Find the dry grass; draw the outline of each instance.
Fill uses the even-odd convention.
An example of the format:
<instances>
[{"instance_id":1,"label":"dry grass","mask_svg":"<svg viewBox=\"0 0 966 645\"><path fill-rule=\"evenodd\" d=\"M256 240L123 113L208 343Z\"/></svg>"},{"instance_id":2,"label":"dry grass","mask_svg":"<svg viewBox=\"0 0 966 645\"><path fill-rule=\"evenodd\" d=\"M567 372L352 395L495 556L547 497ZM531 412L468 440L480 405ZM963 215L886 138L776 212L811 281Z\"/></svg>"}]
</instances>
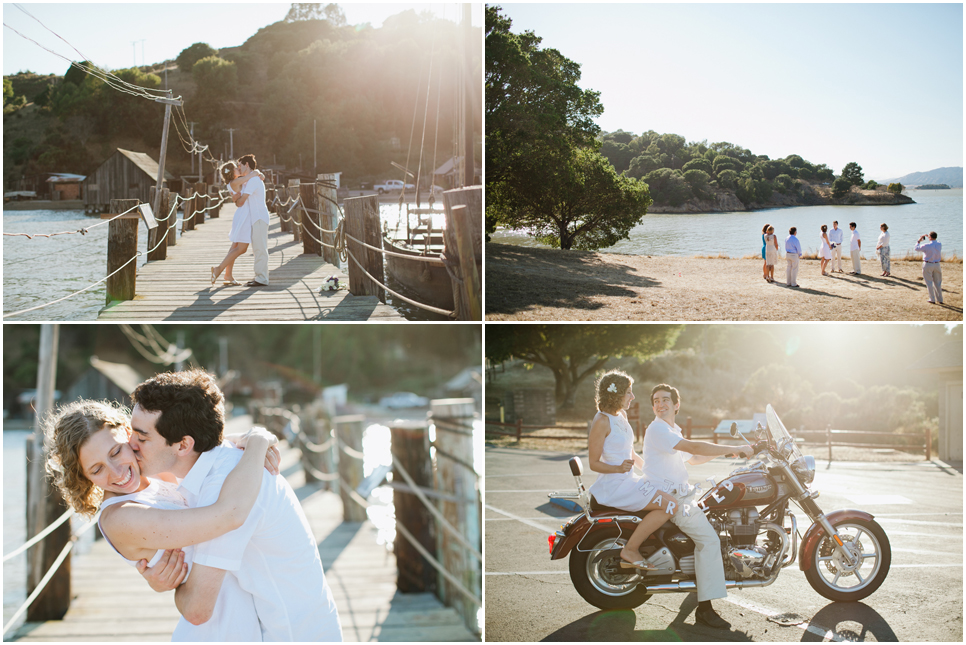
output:
<instances>
[{"instance_id":1,"label":"dry grass","mask_svg":"<svg viewBox=\"0 0 966 645\"><path fill-rule=\"evenodd\" d=\"M962 261L957 258L943 265L944 305L929 305L919 261L892 259L892 277L880 277L881 270L877 260L863 261L864 275L834 274L822 277L817 260L802 260L798 276L799 290L784 287L784 261L775 268L776 283L767 283L761 277L761 257L734 259L636 256L522 247L490 243L485 246L486 320L619 320L692 321L714 320L809 321L962 321ZM844 260L843 267L850 270L850 261Z\"/></svg>"}]
</instances>

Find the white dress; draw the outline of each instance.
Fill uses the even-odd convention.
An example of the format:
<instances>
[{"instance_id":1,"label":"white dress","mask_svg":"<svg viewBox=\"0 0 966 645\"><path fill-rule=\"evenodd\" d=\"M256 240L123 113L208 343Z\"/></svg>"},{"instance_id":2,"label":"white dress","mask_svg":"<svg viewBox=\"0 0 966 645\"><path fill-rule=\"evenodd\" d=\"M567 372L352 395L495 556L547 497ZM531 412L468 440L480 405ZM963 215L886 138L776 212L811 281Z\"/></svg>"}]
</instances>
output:
<instances>
[{"instance_id":1,"label":"white dress","mask_svg":"<svg viewBox=\"0 0 966 645\"><path fill-rule=\"evenodd\" d=\"M243 205L237 208L233 217L232 226L230 231L229 238L232 243L242 243L251 244L252 227L251 210L247 201ZM229 182L227 187L231 195L235 194Z\"/></svg>"},{"instance_id":2,"label":"white dress","mask_svg":"<svg viewBox=\"0 0 966 645\"><path fill-rule=\"evenodd\" d=\"M234 575L225 575L212 616L205 624L194 626L182 618L172 636L173 642L262 642L262 635L252 596L240 588ZM111 505L129 501L154 508L169 510L180 510L188 508L188 503L174 483L149 478L150 484L146 489L135 493L108 498L101 503L102 510ZM194 546L184 546L182 550L190 573L194 551ZM149 567L154 566L163 555L164 550L158 550L148 563ZM107 542L114 548L108 536L104 531L99 518L98 527ZM138 561L124 559L127 563L135 567ZM227 608L235 608L229 616Z\"/></svg>"},{"instance_id":3,"label":"white dress","mask_svg":"<svg viewBox=\"0 0 966 645\"><path fill-rule=\"evenodd\" d=\"M638 511L644 508L654 496L654 487L646 487L646 493L642 490L647 480L646 476L635 474L633 469L626 473L605 473L599 474L589 490L599 504L629 511ZM609 419L611 431L604 441L601 462L611 465L620 465L626 460L634 458L633 443L634 439L633 430L624 416L601 412Z\"/></svg>"},{"instance_id":4,"label":"white dress","mask_svg":"<svg viewBox=\"0 0 966 645\"><path fill-rule=\"evenodd\" d=\"M826 259L832 259L831 248L826 240L826 236L821 234L820 238L821 248L820 252L821 258Z\"/></svg>"}]
</instances>

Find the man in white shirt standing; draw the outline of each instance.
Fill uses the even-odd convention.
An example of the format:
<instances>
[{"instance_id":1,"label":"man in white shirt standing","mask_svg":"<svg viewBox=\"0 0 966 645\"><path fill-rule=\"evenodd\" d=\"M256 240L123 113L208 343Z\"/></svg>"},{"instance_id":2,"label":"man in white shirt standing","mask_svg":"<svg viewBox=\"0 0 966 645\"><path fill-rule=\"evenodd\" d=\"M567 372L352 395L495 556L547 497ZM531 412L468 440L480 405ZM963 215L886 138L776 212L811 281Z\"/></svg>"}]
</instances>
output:
<instances>
[{"instance_id":1,"label":"man in white shirt standing","mask_svg":"<svg viewBox=\"0 0 966 645\"><path fill-rule=\"evenodd\" d=\"M269 282L268 267L268 244L269 212L266 205L265 194L265 186L261 178L256 176L248 181L243 188L242 197L239 206L247 202L242 200L249 200L252 220L252 246L254 258L254 279L246 283L246 287L259 287L268 286ZM244 177L258 168L254 155L248 154L239 158L239 167Z\"/></svg>"},{"instance_id":2,"label":"man in white shirt standing","mask_svg":"<svg viewBox=\"0 0 966 645\"><path fill-rule=\"evenodd\" d=\"M789 235L785 241L785 247L787 264L786 273L786 283L788 287L798 288L797 279L800 257L802 253L800 242L796 236L797 228L793 226L789 230Z\"/></svg>"},{"instance_id":3,"label":"man in white shirt standing","mask_svg":"<svg viewBox=\"0 0 966 645\"><path fill-rule=\"evenodd\" d=\"M261 488L256 503L242 527L195 547L193 568L187 580L176 589L175 602L185 621L197 626L232 612L214 611L225 576L233 577L241 589L251 595L260 626L262 641L342 641L342 632L337 610L324 575L316 541L294 492L285 479L263 472ZM132 445L145 476L169 471L181 481L179 489L191 507L207 506L216 500L227 475L240 459L241 451L221 444L224 421L224 399L212 376L202 370L161 374L141 384L132 395ZM145 574L150 580L151 568Z\"/></svg>"},{"instance_id":4,"label":"man in white shirt standing","mask_svg":"<svg viewBox=\"0 0 966 645\"><path fill-rule=\"evenodd\" d=\"M835 271L837 266L837 272L843 273L841 261L842 256L843 234L843 230L838 227L838 221L833 221L833 226L832 230L828 232L828 236L831 247L832 255L832 262L829 272Z\"/></svg>"},{"instance_id":5,"label":"man in white shirt standing","mask_svg":"<svg viewBox=\"0 0 966 645\"><path fill-rule=\"evenodd\" d=\"M853 267L853 271L848 273L855 275L861 274L861 261L860 257L861 245L861 239L855 222L851 222L849 226L852 231L850 241L850 250Z\"/></svg>"},{"instance_id":6,"label":"man in white shirt standing","mask_svg":"<svg viewBox=\"0 0 966 645\"><path fill-rule=\"evenodd\" d=\"M689 486L686 464L697 465L708 462L715 457L738 452L750 457L754 450L749 446L722 446L707 442L683 439L681 428L674 422L681 403L679 392L668 384L659 384L653 388L651 396L655 419L646 429L642 455L644 462L643 471L649 481L665 482L662 489L665 493L674 491L680 503L671 520L695 542L695 565L698 606L695 616L697 621L711 627L724 629L731 626L715 612L711 605L711 599L727 597L719 536L697 504L695 489Z\"/></svg>"}]
</instances>

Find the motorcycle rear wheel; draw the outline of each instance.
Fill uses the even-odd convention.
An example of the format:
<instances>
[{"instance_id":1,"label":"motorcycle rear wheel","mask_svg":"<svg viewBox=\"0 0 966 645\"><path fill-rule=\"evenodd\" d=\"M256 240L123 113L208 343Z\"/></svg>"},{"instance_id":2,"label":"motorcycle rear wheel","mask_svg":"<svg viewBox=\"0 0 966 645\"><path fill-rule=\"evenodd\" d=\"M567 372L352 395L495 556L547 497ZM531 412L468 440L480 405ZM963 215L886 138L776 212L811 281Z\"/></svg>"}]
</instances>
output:
<instances>
[{"instance_id":1,"label":"motorcycle rear wheel","mask_svg":"<svg viewBox=\"0 0 966 645\"><path fill-rule=\"evenodd\" d=\"M826 534L817 545L814 552L808 555L810 567L805 571L806 578L815 591L829 600L847 602L857 601L866 598L877 590L885 580L891 564L891 547L886 533L876 522L855 519L841 522L834 525L844 538L853 538L847 542L857 548L855 553L862 553L863 561L874 560L872 568L866 570L864 579L860 579L862 575L860 563L858 572L839 569L841 563L835 561L833 542ZM855 585L840 584L839 579L847 582L858 581Z\"/></svg>"},{"instance_id":2,"label":"motorcycle rear wheel","mask_svg":"<svg viewBox=\"0 0 966 645\"><path fill-rule=\"evenodd\" d=\"M570 577L577 592L590 604L600 609L632 609L646 602L651 596L639 582L640 578L635 573L633 569L620 569L620 556L613 549L622 547L626 541L622 539L616 540L612 537L602 539L588 546L589 551L579 551L575 549L571 552L569 560Z\"/></svg>"}]
</instances>

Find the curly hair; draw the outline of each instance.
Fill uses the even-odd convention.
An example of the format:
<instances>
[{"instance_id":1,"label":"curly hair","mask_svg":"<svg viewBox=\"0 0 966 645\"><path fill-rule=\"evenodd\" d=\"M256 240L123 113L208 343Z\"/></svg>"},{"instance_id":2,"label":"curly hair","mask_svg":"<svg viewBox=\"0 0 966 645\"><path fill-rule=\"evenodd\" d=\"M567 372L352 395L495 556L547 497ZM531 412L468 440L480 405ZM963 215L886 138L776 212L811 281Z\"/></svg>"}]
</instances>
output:
<instances>
[{"instance_id":1,"label":"curly hair","mask_svg":"<svg viewBox=\"0 0 966 645\"><path fill-rule=\"evenodd\" d=\"M611 413L621 410L623 406L623 399L626 392L632 385L634 381L632 377L620 370L615 369L604 373L599 377L596 383L596 393L595 402L599 411ZM613 385L616 392L609 389Z\"/></svg>"},{"instance_id":2,"label":"curly hair","mask_svg":"<svg viewBox=\"0 0 966 645\"><path fill-rule=\"evenodd\" d=\"M681 400L679 392L677 389L665 383L661 383L652 388L651 397L651 402L653 406L654 395L660 391L664 391L670 393L672 401L672 404L676 405L680 403Z\"/></svg>"},{"instance_id":3,"label":"curly hair","mask_svg":"<svg viewBox=\"0 0 966 645\"><path fill-rule=\"evenodd\" d=\"M222 177L227 185L234 179L234 171L237 167L234 161L228 161L221 167L221 171Z\"/></svg>"},{"instance_id":4,"label":"curly hair","mask_svg":"<svg viewBox=\"0 0 966 645\"><path fill-rule=\"evenodd\" d=\"M103 497L103 490L92 483L84 472L79 455L80 449L92 435L103 429L126 428L129 424L129 414L125 408L102 402L90 400L80 400L65 406L48 416L42 425L48 457L45 464L48 475L61 493L65 501L76 511L86 516L92 516L98 509Z\"/></svg>"},{"instance_id":5,"label":"curly hair","mask_svg":"<svg viewBox=\"0 0 966 645\"><path fill-rule=\"evenodd\" d=\"M161 412L155 423L158 432L170 446L187 436L194 438L194 450L201 453L211 450L221 443L224 426L224 397L213 376L204 370L188 370L190 371L162 373L140 384L131 395L132 403L149 412Z\"/></svg>"}]
</instances>

